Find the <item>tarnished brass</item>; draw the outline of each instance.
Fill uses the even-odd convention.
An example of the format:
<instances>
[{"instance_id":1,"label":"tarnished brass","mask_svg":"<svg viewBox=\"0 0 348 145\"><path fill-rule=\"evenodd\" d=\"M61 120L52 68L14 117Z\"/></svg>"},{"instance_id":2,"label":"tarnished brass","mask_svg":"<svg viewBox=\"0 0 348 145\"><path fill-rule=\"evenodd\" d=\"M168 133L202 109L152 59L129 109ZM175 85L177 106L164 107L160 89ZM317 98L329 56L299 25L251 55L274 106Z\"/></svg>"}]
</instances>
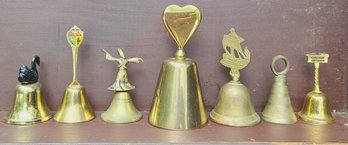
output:
<instances>
[{"instance_id":1,"label":"tarnished brass","mask_svg":"<svg viewBox=\"0 0 348 145\"><path fill-rule=\"evenodd\" d=\"M115 95L114 96L111 104L107 110L103 114L102 112L101 117L104 121L114 123L128 123L135 122L141 119L142 115L142 113L137 110L132 101L129 91L133 90L136 87L134 86L128 82L127 71L127 64L130 63L139 63L144 61L140 58L136 58L138 57L126 59L122 49L118 48L118 53L120 57L121 58L114 57L105 50L103 50L106 54L106 59L112 61L114 61L118 63L119 70L117 74L116 80L108 89L108 90L115 91Z\"/></svg>"},{"instance_id":2,"label":"tarnished brass","mask_svg":"<svg viewBox=\"0 0 348 145\"><path fill-rule=\"evenodd\" d=\"M273 123L282 124L291 124L296 123L297 119L292 107L287 85L286 78L286 74L288 73L290 66L289 62L287 58L281 55L278 55L273 58L271 66L272 71L275 75L274 81L272 87L268 101L268 102L262 114L262 119L269 122ZM275 62L279 60L283 60L285 63L285 68L283 71L279 72L274 68Z\"/></svg>"},{"instance_id":3,"label":"tarnished brass","mask_svg":"<svg viewBox=\"0 0 348 145\"><path fill-rule=\"evenodd\" d=\"M221 87L218 97L217 104L210 114L211 119L215 122L224 125L240 127L247 126L251 126L255 125L260 122L260 118L254 109L249 91L239 80L240 75L239 71L245 67L249 64L251 55L247 47L242 50L241 44L245 40L237 34L234 28L231 28L229 35L224 35L222 43L224 50L223 57L220 61L221 64L231 69L229 74L232 76L232 80Z\"/></svg>"},{"instance_id":4,"label":"tarnished brass","mask_svg":"<svg viewBox=\"0 0 348 145\"><path fill-rule=\"evenodd\" d=\"M330 111L329 104L327 103L327 99L325 94L324 93L320 91L319 82L319 67L320 63L328 63L328 61L329 55L324 53L310 53L312 54L307 54L308 62L309 63L314 63L315 68L315 72L314 87L313 91L309 92L306 97L302 108L299 114L300 119L301 119L307 122L315 124L328 124L334 122L335 118L333 116Z\"/></svg>"},{"instance_id":5,"label":"tarnished brass","mask_svg":"<svg viewBox=\"0 0 348 145\"><path fill-rule=\"evenodd\" d=\"M149 122L156 127L173 130L185 130L199 128L205 126L207 122L207 118L200 86L199 77L196 63L191 59L186 57L184 50L184 46L199 26L201 19L201 15L199 9L191 5L180 7L176 5L169 5L165 10L163 14L163 20L166 27L170 34L178 45L178 49L174 58L167 59L163 64L157 84L157 86L153 102L149 116Z\"/></svg>"},{"instance_id":6,"label":"tarnished brass","mask_svg":"<svg viewBox=\"0 0 348 145\"><path fill-rule=\"evenodd\" d=\"M34 56L31 63L31 68L27 67L28 66L22 65L19 69L19 74L18 81L20 82L16 87L15 97L13 103L12 107L9 111L5 119L5 123L10 124L23 125L28 124L32 124L41 122L49 120L51 117L50 111L46 104L45 97L41 93L41 85L38 81L39 77L39 73L35 65L40 65L40 56Z\"/></svg>"},{"instance_id":7,"label":"tarnished brass","mask_svg":"<svg viewBox=\"0 0 348 145\"><path fill-rule=\"evenodd\" d=\"M91 120L95 117L94 113L87 99L87 98L84 87L78 82L77 77L77 67L78 53L79 47L81 44L83 40L83 32L79 27L75 26L74 25L67 33L67 40L70 45L72 49L73 63L73 79L72 81L65 91L61 105L54 117L55 120L59 122L68 123L74 123L83 122Z\"/></svg>"}]
</instances>

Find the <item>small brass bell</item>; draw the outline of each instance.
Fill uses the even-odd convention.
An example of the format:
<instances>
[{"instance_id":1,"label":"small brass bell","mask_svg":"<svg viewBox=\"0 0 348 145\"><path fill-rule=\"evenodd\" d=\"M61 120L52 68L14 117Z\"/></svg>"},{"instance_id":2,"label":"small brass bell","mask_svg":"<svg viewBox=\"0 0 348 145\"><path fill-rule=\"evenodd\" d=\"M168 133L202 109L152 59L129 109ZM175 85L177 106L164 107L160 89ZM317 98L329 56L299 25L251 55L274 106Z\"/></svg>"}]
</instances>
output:
<instances>
[{"instance_id":1,"label":"small brass bell","mask_svg":"<svg viewBox=\"0 0 348 145\"><path fill-rule=\"evenodd\" d=\"M199 10L196 6L189 5L182 7L175 5L170 5L165 10L163 14L163 21L168 31L178 45L178 49L174 58L169 58L163 63L159 78L158 79L157 86L151 109L149 115L149 123L154 126L161 128L173 130L185 130L199 128L205 126L207 123L207 119L200 85L198 71L196 63L191 59L186 57L184 46L199 26L201 19L201 15Z\"/></svg>"},{"instance_id":2,"label":"small brass bell","mask_svg":"<svg viewBox=\"0 0 348 145\"><path fill-rule=\"evenodd\" d=\"M312 54L307 54L309 64L310 63L314 63L315 69L315 76L314 87L313 91L309 92L306 97L302 108L299 114L300 119L301 119L307 122L315 124L328 124L334 122L335 118L333 116L330 111L329 104L327 103L327 99L325 94L324 93L320 91L319 82L319 67L320 63L328 63L329 54L320 53L318 54L314 53L310 53Z\"/></svg>"},{"instance_id":3,"label":"small brass bell","mask_svg":"<svg viewBox=\"0 0 348 145\"><path fill-rule=\"evenodd\" d=\"M78 51L81 44L83 40L83 32L79 27L75 26L74 25L67 33L67 40L70 45L72 49L73 63L73 79L69 86L66 88L60 108L58 110L54 116L54 120L65 123L72 123L85 122L94 119L95 117L94 113L88 101L85 91L84 87L78 82L77 77L77 71Z\"/></svg>"},{"instance_id":4,"label":"small brass bell","mask_svg":"<svg viewBox=\"0 0 348 145\"><path fill-rule=\"evenodd\" d=\"M273 123L284 124L291 124L296 123L297 119L292 107L290 98L286 81L286 74L288 73L289 69L289 62L287 58L281 55L278 55L273 58L271 66L272 71L275 75L274 81L272 87L268 101L268 102L262 114L262 119L269 122ZM274 67L276 61L277 61L282 59L285 63L285 68L282 72L277 72Z\"/></svg>"},{"instance_id":5,"label":"small brass bell","mask_svg":"<svg viewBox=\"0 0 348 145\"><path fill-rule=\"evenodd\" d=\"M32 63L31 68L26 66L22 65L19 70L19 75L18 79L20 83L16 87L15 98L11 109L7 115L5 119L5 123L10 124L22 125L27 124L32 124L41 122L49 120L51 116L50 112L46 104L45 99L40 90L41 85L38 81L39 75L35 64L40 65L40 59L37 55L32 59Z\"/></svg>"},{"instance_id":6,"label":"small brass bell","mask_svg":"<svg viewBox=\"0 0 348 145\"><path fill-rule=\"evenodd\" d=\"M106 54L106 59L112 61L116 61L118 64L119 70L117 74L116 80L113 85L111 85L108 89L108 90L115 91L115 95L114 96L111 104L107 110L103 114L102 112L101 117L104 121L114 123L128 123L135 122L141 119L142 115L142 113L137 110L132 101L129 91L133 90L136 87L134 86L128 82L127 71L127 64L130 63L139 63L144 61L140 58L136 58L138 57L126 59L122 49L118 48L118 53L120 57L121 58L118 58L114 57L105 50L103 50Z\"/></svg>"},{"instance_id":7,"label":"small brass bell","mask_svg":"<svg viewBox=\"0 0 348 145\"><path fill-rule=\"evenodd\" d=\"M245 67L249 64L251 55L249 50L246 48L242 49L241 44L245 40L237 34L234 28L231 28L229 35L224 35L222 43L223 43L224 52L223 57L219 62L226 67L231 68L230 73L232 80L221 87L218 97L218 102L214 109L210 113L211 120L215 122L223 125L240 127L247 126L251 126L255 125L260 122L260 118L255 111L251 100L251 96L247 87L244 86L239 80L240 75L239 70Z\"/></svg>"}]
</instances>

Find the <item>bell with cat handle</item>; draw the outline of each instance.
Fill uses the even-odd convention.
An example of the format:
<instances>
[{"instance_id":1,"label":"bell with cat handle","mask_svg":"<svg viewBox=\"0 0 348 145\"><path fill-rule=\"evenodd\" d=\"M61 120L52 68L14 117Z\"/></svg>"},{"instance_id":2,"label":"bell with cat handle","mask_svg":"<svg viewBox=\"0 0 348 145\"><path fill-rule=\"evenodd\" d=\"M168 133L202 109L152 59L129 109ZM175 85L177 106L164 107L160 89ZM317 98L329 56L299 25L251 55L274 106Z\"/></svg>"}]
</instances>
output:
<instances>
[{"instance_id":1,"label":"bell with cat handle","mask_svg":"<svg viewBox=\"0 0 348 145\"><path fill-rule=\"evenodd\" d=\"M245 40L237 34L234 28L231 28L229 35L224 35L222 43L223 43L224 52L220 61L220 63L226 67L230 68L230 73L232 80L222 86L219 92L218 96L218 100L216 105L210 114L211 120L219 124L230 126L240 127L251 126L258 124L260 122L260 118L255 111L252 103L251 96L247 87L242 84L239 80L240 75L239 70L245 67L249 64L251 55L247 47L243 49L240 44Z\"/></svg>"}]
</instances>

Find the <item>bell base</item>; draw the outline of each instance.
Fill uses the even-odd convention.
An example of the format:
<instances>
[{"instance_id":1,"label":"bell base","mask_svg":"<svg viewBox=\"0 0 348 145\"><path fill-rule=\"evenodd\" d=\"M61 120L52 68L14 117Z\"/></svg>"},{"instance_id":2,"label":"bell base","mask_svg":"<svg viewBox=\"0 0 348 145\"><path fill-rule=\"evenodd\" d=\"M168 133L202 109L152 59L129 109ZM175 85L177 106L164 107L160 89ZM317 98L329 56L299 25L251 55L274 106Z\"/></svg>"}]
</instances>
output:
<instances>
[{"instance_id":1,"label":"bell base","mask_svg":"<svg viewBox=\"0 0 348 145\"><path fill-rule=\"evenodd\" d=\"M26 125L35 124L47 121L52 118L52 115L48 115L50 116L46 116L41 119L32 121L20 121L12 120L4 119L4 122L8 124L15 125Z\"/></svg>"},{"instance_id":2,"label":"bell base","mask_svg":"<svg viewBox=\"0 0 348 145\"><path fill-rule=\"evenodd\" d=\"M328 124L333 123L335 119L331 113L328 106L325 93L312 91L307 94L303 107L299 113L298 114L300 119L306 122L308 122L314 124Z\"/></svg>"},{"instance_id":3,"label":"bell base","mask_svg":"<svg viewBox=\"0 0 348 145\"><path fill-rule=\"evenodd\" d=\"M284 117L268 116L264 114L261 115L262 120L266 121L267 122L278 124L293 124L297 122L297 119L295 114L294 117L284 116L286 117ZM281 118L283 119L280 119Z\"/></svg>"},{"instance_id":4,"label":"bell base","mask_svg":"<svg viewBox=\"0 0 348 145\"><path fill-rule=\"evenodd\" d=\"M46 104L45 99L41 94L41 89L40 91L41 84L39 83L35 83L33 84L27 85L17 84L16 89L15 98L11 109L4 120L5 123L13 125L22 125L33 124L43 122L49 120L52 116Z\"/></svg>"},{"instance_id":5,"label":"bell base","mask_svg":"<svg viewBox=\"0 0 348 145\"><path fill-rule=\"evenodd\" d=\"M196 63L191 59L187 58L183 60L178 60L174 58L169 58L163 63L162 67L157 84L152 106L150 111L148 120L150 124L156 127L169 130L188 130L195 129L203 127L207 124L208 120L206 114L200 85L198 72Z\"/></svg>"},{"instance_id":6,"label":"bell base","mask_svg":"<svg viewBox=\"0 0 348 145\"><path fill-rule=\"evenodd\" d=\"M54 116L54 120L58 122L65 123L75 123L86 122L91 120L95 118L94 112L93 112L89 103L88 102L86 95L85 90L82 86L78 85L79 86L68 86L66 90L60 107Z\"/></svg>"},{"instance_id":7,"label":"bell base","mask_svg":"<svg viewBox=\"0 0 348 145\"><path fill-rule=\"evenodd\" d=\"M107 110L101 114L101 117L103 121L111 123L121 123L119 124L126 123L130 123L138 121L142 118L142 114L141 112L137 110L132 101L129 92L116 92L114 96L111 104Z\"/></svg>"},{"instance_id":8,"label":"bell base","mask_svg":"<svg viewBox=\"0 0 348 145\"><path fill-rule=\"evenodd\" d=\"M218 113L213 110L212 111L210 114L211 120L216 123L223 125L229 126L240 127L244 127L257 125L261 120L259 116L255 111L255 113L248 116L238 117L240 118L234 117L229 117L222 115Z\"/></svg>"},{"instance_id":9,"label":"bell base","mask_svg":"<svg viewBox=\"0 0 348 145\"><path fill-rule=\"evenodd\" d=\"M217 105L213 109L210 114L211 120L219 124L230 126L240 127L253 126L257 124L261 121L260 117L255 111L252 103L251 98L249 91L243 84L238 81L230 81L222 86L219 92Z\"/></svg>"}]
</instances>

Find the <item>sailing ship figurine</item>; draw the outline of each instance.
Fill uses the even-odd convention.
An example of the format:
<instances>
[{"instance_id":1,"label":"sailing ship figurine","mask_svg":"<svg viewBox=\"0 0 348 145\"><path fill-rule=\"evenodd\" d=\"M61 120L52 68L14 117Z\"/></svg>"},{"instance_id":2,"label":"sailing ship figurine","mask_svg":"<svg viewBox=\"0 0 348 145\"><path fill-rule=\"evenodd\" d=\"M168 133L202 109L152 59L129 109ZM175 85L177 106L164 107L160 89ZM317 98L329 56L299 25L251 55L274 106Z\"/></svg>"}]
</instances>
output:
<instances>
[{"instance_id":1,"label":"sailing ship figurine","mask_svg":"<svg viewBox=\"0 0 348 145\"><path fill-rule=\"evenodd\" d=\"M314 87L313 91L309 92L306 97L302 108L300 112L298 113L300 118L306 122L312 123L315 124L328 124L334 122L335 119L331 113L329 106L327 101L326 94L321 91L320 92L319 81L319 67L321 63L328 63L328 61L329 55L324 53L310 53L312 54L307 54L308 62L309 63L314 63L315 69Z\"/></svg>"},{"instance_id":2,"label":"sailing ship figurine","mask_svg":"<svg viewBox=\"0 0 348 145\"><path fill-rule=\"evenodd\" d=\"M36 65L40 65L40 57L35 55L32 61L31 68L23 65L20 67L18 80L20 83L16 87L15 98L12 107L7 115L5 119L5 123L10 124L20 125L31 124L37 123L49 120L52 116L48 107L47 106L45 99L41 92L41 85L38 81L39 75Z\"/></svg>"},{"instance_id":3,"label":"sailing ship figurine","mask_svg":"<svg viewBox=\"0 0 348 145\"><path fill-rule=\"evenodd\" d=\"M198 72L196 63L191 59L186 57L184 47L199 25L201 20L201 15L199 10L196 6L189 5L182 7L175 5L170 5L163 11L163 18L164 24L170 34L177 44L178 48L174 58L169 58L163 63L159 78L158 79L157 86L151 109L149 115L149 123L154 126L161 128L173 130L185 130L199 128L205 126L207 123L207 119L200 85Z\"/></svg>"},{"instance_id":4,"label":"sailing ship figurine","mask_svg":"<svg viewBox=\"0 0 348 145\"><path fill-rule=\"evenodd\" d=\"M119 69L115 82L107 89L115 92L112 102L108 109L103 113L101 115L102 120L112 123L128 123L135 122L141 119L142 115L142 113L137 110L133 103L129 92L134 89L136 87L129 83L127 73L127 65L130 63L138 63L143 62L143 59L136 57L127 59L121 48L118 48L117 50L120 57L118 58L113 56L105 50L103 50L106 54L106 59L110 61L114 61L118 63L118 67Z\"/></svg>"},{"instance_id":5,"label":"sailing ship figurine","mask_svg":"<svg viewBox=\"0 0 348 145\"><path fill-rule=\"evenodd\" d=\"M220 61L223 66L230 68L230 73L232 80L224 85L222 87L219 92L217 104L210 114L211 119L215 122L223 125L240 127L247 126L252 126L260 122L260 118L255 111L251 100L251 96L248 90L239 80L240 75L239 71L248 65L250 61L251 54L247 47L242 49L241 45L245 40L237 34L234 28L231 28L229 34L224 36L222 41L224 52Z\"/></svg>"},{"instance_id":6,"label":"sailing ship figurine","mask_svg":"<svg viewBox=\"0 0 348 145\"><path fill-rule=\"evenodd\" d=\"M73 63L73 79L69 86L66 88L60 108L59 108L54 117L54 120L65 123L72 123L85 122L94 119L95 117L94 113L88 101L85 91L84 87L78 82L77 71L78 51L81 44L83 40L83 32L79 27L75 26L74 25L67 33L67 40L70 45L72 49Z\"/></svg>"}]
</instances>

